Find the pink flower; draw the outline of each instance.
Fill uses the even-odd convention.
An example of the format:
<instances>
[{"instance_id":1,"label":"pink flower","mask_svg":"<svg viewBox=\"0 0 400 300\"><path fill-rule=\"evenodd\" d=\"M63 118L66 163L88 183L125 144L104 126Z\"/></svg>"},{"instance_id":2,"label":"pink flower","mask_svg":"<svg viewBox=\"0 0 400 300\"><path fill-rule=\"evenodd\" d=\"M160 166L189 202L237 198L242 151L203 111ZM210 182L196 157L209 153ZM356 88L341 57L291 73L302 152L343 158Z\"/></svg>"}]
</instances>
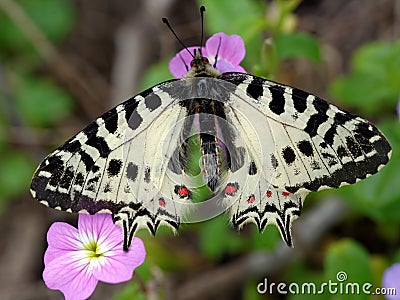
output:
<instances>
[{"instance_id":1,"label":"pink flower","mask_svg":"<svg viewBox=\"0 0 400 300\"><path fill-rule=\"evenodd\" d=\"M203 56L208 58L209 62L213 67L217 55L216 69L223 73L228 72L240 72L247 73L239 64L243 59L246 52L243 40L239 35L233 35L229 36L222 32L220 32L210 37L206 42L205 47L194 46L192 47L188 47L188 49L192 54L200 48ZM190 63L193 59L186 49L183 49L173 57L169 63L169 70L175 78L181 78L190 70Z\"/></svg>"},{"instance_id":2,"label":"pink flower","mask_svg":"<svg viewBox=\"0 0 400 300\"><path fill-rule=\"evenodd\" d=\"M131 279L135 268L142 264L146 255L143 243L139 238L134 238L131 246L128 252L123 252L122 229L113 223L111 215L107 214L100 214L92 215L80 214L78 220L78 229L66 223L58 222L51 225L47 234L48 247L44 257L45 268L43 274L43 278L48 288L60 290L64 295L66 299L86 299L92 294L99 280L108 283L120 283Z\"/></svg>"},{"instance_id":3,"label":"pink flower","mask_svg":"<svg viewBox=\"0 0 400 300\"><path fill-rule=\"evenodd\" d=\"M386 296L385 294L386 299L393 300L399 300L400 298L400 263L397 263L386 269L383 275L382 282L382 287L386 289ZM391 294L390 294L388 289L390 289L395 292Z\"/></svg>"}]
</instances>

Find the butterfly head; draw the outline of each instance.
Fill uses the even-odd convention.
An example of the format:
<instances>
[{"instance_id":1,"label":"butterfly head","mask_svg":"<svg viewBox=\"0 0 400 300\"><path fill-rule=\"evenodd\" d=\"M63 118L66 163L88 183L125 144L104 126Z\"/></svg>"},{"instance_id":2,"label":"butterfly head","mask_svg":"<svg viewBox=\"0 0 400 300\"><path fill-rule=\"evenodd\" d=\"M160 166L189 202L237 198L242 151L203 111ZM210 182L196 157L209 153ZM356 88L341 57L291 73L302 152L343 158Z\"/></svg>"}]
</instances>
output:
<instances>
[{"instance_id":1,"label":"butterfly head","mask_svg":"<svg viewBox=\"0 0 400 300\"><path fill-rule=\"evenodd\" d=\"M186 75L184 76L185 78L202 77L217 77L221 75L221 72L217 70L214 66L211 65L207 57L203 56L200 49L199 48L197 52L196 49L194 55L193 59L190 64L190 69Z\"/></svg>"}]
</instances>

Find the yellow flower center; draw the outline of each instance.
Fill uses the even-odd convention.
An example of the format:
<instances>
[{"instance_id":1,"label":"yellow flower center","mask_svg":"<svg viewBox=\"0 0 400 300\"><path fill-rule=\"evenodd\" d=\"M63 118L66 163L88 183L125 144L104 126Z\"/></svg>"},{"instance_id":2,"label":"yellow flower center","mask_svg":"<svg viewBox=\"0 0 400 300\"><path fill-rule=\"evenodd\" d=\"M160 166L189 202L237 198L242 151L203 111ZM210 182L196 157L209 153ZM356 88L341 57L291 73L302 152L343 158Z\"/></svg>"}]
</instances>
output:
<instances>
[{"instance_id":1,"label":"yellow flower center","mask_svg":"<svg viewBox=\"0 0 400 300\"><path fill-rule=\"evenodd\" d=\"M88 243L85 248L89 251L88 256L90 258L99 258L105 255L103 254L105 253L100 253L100 250L97 242L96 241L92 241Z\"/></svg>"}]
</instances>

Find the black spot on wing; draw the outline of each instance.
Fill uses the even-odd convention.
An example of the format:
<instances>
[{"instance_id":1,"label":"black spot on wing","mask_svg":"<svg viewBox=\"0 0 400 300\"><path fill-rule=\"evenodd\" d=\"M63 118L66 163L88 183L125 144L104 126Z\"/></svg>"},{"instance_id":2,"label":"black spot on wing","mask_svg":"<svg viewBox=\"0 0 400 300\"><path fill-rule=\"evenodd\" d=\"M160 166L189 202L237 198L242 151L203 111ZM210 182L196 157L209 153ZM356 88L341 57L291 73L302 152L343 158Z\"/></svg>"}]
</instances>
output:
<instances>
[{"instance_id":1,"label":"black spot on wing","mask_svg":"<svg viewBox=\"0 0 400 300\"><path fill-rule=\"evenodd\" d=\"M58 163L61 162L62 164L62 161L57 159L58 160L54 160L54 162L50 164L55 164L50 168L48 169L52 169L50 179L47 179L50 186L57 186L62 175L63 175L64 171L64 165ZM42 169L45 170L47 169Z\"/></svg>"},{"instance_id":2,"label":"black spot on wing","mask_svg":"<svg viewBox=\"0 0 400 300\"><path fill-rule=\"evenodd\" d=\"M284 88L280 86L276 85L269 88L272 98L269 104L269 108L270 108L272 112L278 115L282 114L284 111L285 103L284 92Z\"/></svg>"},{"instance_id":3,"label":"black spot on wing","mask_svg":"<svg viewBox=\"0 0 400 300\"><path fill-rule=\"evenodd\" d=\"M66 143L57 149L65 151L72 153L78 152L81 146L81 143L77 140L73 140L75 141L70 141Z\"/></svg>"},{"instance_id":4,"label":"black spot on wing","mask_svg":"<svg viewBox=\"0 0 400 300\"><path fill-rule=\"evenodd\" d=\"M104 138L97 136L92 136L87 140L86 144L95 148L99 153L100 157L104 157L103 158L107 157L111 150L108 145L104 139Z\"/></svg>"},{"instance_id":5,"label":"black spot on wing","mask_svg":"<svg viewBox=\"0 0 400 300\"><path fill-rule=\"evenodd\" d=\"M92 157L87 153L85 151L81 150L79 153L81 158L81 160L84 164L87 172L89 172L92 168L94 165L94 161Z\"/></svg>"},{"instance_id":6,"label":"black spot on wing","mask_svg":"<svg viewBox=\"0 0 400 300\"><path fill-rule=\"evenodd\" d=\"M258 78L254 78L253 80L248 86L246 90L247 94L249 95L253 98L257 100L263 93L262 81Z\"/></svg>"},{"instance_id":7,"label":"black spot on wing","mask_svg":"<svg viewBox=\"0 0 400 300\"><path fill-rule=\"evenodd\" d=\"M152 93L145 97L145 105L148 110L152 111L156 109L161 106L161 99L157 94L153 93Z\"/></svg>"},{"instance_id":8,"label":"black spot on wing","mask_svg":"<svg viewBox=\"0 0 400 300\"><path fill-rule=\"evenodd\" d=\"M285 161L287 165L288 165L292 164L295 160L296 159L296 155L293 149L292 149L289 145L282 150L282 154Z\"/></svg>"},{"instance_id":9,"label":"black spot on wing","mask_svg":"<svg viewBox=\"0 0 400 300\"><path fill-rule=\"evenodd\" d=\"M328 147L326 143L327 142L322 142L318 145L323 149L324 149Z\"/></svg>"},{"instance_id":10,"label":"black spot on wing","mask_svg":"<svg viewBox=\"0 0 400 300\"><path fill-rule=\"evenodd\" d=\"M137 129L139 127L143 120L142 118L137 111L138 110L134 110L127 121L128 122L128 126L133 130Z\"/></svg>"},{"instance_id":11,"label":"black spot on wing","mask_svg":"<svg viewBox=\"0 0 400 300\"><path fill-rule=\"evenodd\" d=\"M279 164L277 159L275 155L273 154L271 154L271 163L273 168L275 169L277 168Z\"/></svg>"},{"instance_id":12,"label":"black spot on wing","mask_svg":"<svg viewBox=\"0 0 400 300\"><path fill-rule=\"evenodd\" d=\"M300 113L302 113L306 110L307 106L307 102L306 100L309 95L310 94L306 92L296 88L293 88L292 91L293 104L296 111Z\"/></svg>"},{"instance_id":13,"label":"black spot on wing","mask_svg":"<svg viewBox=\"0 0 400 300\"><path fill-rule=\"evenodd\" d=\"M130 98L130 99L123 103L122 105L124 106L125 114L125 118L128 124L132 114L136 109L139 103L135 98ZM147 92L147 94L146 95L152 91L151 89L145 91L138 95L142 95L144 97L145 93Z\"/></svg>"},{"instance_id":14,"label":"black spot on wing","mask_svg":"<svg viewBox=\"0 0 400 300\"><path fill-rule=\"evenodd\" d=\"M356 132L354 135L354 137L359 144L359 145L364 152L365 153L369 153L373 151L374 149L372 145L366 137Z\"/></svg>"},{"instance_id":15,"label":"black spot on wing","mask_svg":"<svg viewBox=\"0 0 400 300\"><path fill-rule=\"evenodd\" d=\"M242 73L232 72L228 72L230 73L225 73L220 76L219 79L228 81L229 82L235 85L238 85L242 83L251 76Z\"/></svg>"},{"instance_id":16,"label":"black spot on wing","mask_svg":"<svg viewBox=\"0 0 400 300\"><path fill-rule=\"evenodd\" d=\"M334 141L334 138L336 134L336 130L337 128L335 124L333 124L326 132L324 136L324 140L328 145L332 146Z\"/></svg>"},{"instance_id":17,"label":"black spot on wing","mask_svg":"<svg viewBox=\"0 0 400 300\"><path fill-rule=\"evenodd\" d=\"M302 154L303 154L308 157L312 156L313 154L313 148L311 144L308 140L305 140L301 141L297 144L298 148Z\"/></svg>"},{"instance_id":18,"label":"black spot on wing","mask_svg":"<svg viewBox=\"0 0 400 300\"><path fill-rule=\"evenodd\" d=\"M122 161L118 159L111 159L108 165L107 171L109 176L117 176L120 172L122 165Z\"/></svg>"},{"instance_id":19,"label":"black spot on wing","mask_svg":"<svg viewBox=\"0 0 400 300\"><path fill-rule=\"evenodd\" d=\"M61 188L68 189L71 185L71 183L74 177L74 170L72 167L68 167L65 171L63 175L60 180L59 185Z\"/></svg>"},{"instance_id":20,"label":"black spot on wing","mask_svg":"<svg viewBox=\"0 0 400 300\"><path fill-rule=\"evenodd\" d=\"M257 167L254 161L252 161L249 166L249 169L248 174L251 175L255 175L257 172Z\"/></svg>"},{"instance_id":21,"label":"black spot on wing","mask_svg":"<svg viewBox=\"0 0 400 300\"><path fill-rule=\"evenodd\" d=\"M351 120L355 118L354 117L352 114L345 112L337 112L334 117L334 122L339 125L342 125Z\"/></svg>"},{"instance_id":22,"label":"black spot on wing","mask_svg":"<svg viewBox=\"0 0 400 300\"><path fill-rule=\"evenodd\" d=\"M117 114L116 108L114 108L112 109L106 113L101 117L104 121L105 128L111 133L115 133L118 127L118 112Z\"/></svg>"},{"instance_id":23,"label":"black spot on wing","mask_svg":"<svg viewBox=\"0 0 400 300\"><path fill-rule=\"evenodd\" d=\"M348 157L349 155L348 151L346 149L343 145L340 145L337 149L337 154L340 159L343 159L344 157Z\"/></svg>"},{"instance_id":24,"label":"black spot on wing","mask_svg":"<svg viewBox=\"0 0 400 300\"><path fill-rule=\"evenodd\" d=\"M129 180L135 181L138 175L138 166L132 162L129 162L126 170L126 174Z\"/></svg>"},{"instance_id":25,"label":"black spot on wing","mask_svg":"<svg viewBox=\"0 0 400 300\"><path fill-rule=\"evenodd\" d=\"M43 162L42 163L38 169L38 173L40 171L44 171L52 173L55 171L59 169L63 169L64 162L58 157L56 156L52 156L48 158ZM47 165L46 163L47 161Z\"/></svg>"},{"instance_id":26,"label":"black spot on wing","mask_svg":"<svg viewBox=\"0 0 400 300\"><path fill-rule=\"evenodd\" d=\"M88 125L84 130L83 128L83 133L89 138L93 135L95 135L97 133L99 125L98 127L98 124L96 122L92 122L92 123Z\"/></svg>"},{"instance_id":27,"label":"black spot on wing","mask_svg":"<svg viewBox=\"0 0 400 300\"><path fill-rule=\"evenodd\" d=\"M100 169L99 165L95 165L91 168L91 172L94 173L98 172Z\"/></svg>"},{"instance_id":28,"label":"black spot on wing","mask_svg":"<svg viewBox=\"0 0 400 300\"><path fill-rule=\"evenodd\" d=\"M149 183L151 179L150 176L150 168L148 167L145 168L144 177L144 181L147 183Z\"/></svg>"},{"instance_id":29,"label":"black spot on wing","mask_svg":"<svg viewBox=\"0 0 400 300\"><path fill-rule=\"evenodd\" d=\"M103 191L104 193L108 193L112 192L112 188L110 183L109 182L107 183L106 184Z\"/></svg>"},{"instance_id":30,"label":"black spot on wing","mask_svg":"<svg viewBox=\"0 0 400 300\"><path fill-rule=\"evenodd\" d=\"M355 132L361 136L365 137L366 139L370 139L374 137L375 136L380 135L378 131L375 127L370 124L363 123L359 123L355 126L357 127L355 131Z\"/></svg>"},{"instance_id":31,"label":"black spot on wing","mask_svg":"<svg viewBox=\"0 0 400 300\"><path fill-rule=\"evenodd\" d=\"M75 178L74 184L79 186L83 186L84 182L84 177L82 173L77 173L76 177Z\"/></svg>"},{"instance_id":32,"label":"black spot on wing","mask_svg":"<svg viewBox=\"0 0 400 300\"><path fill-rule=\"evenodd\" d=\"M353 137L348 136L346 138L346 145L348 149L354 158L356 158L362 156L363 154L361 149L357 142L352 138Z\"/></svg>"},{"instance_id":33,"label":"black spot on wing","mask_svg":"<svg viewBox=\"0 0 400 300\"><path fill-rule=\"evenodd\" d=\"M323 100L318 98L315 98L313 102L313 106L318 111L310 117L304 129L311 137L313 137L317 135L317 131L319 126L328 120L327 112L329 108L329 104Z\"/></svg>"}]
</instances>

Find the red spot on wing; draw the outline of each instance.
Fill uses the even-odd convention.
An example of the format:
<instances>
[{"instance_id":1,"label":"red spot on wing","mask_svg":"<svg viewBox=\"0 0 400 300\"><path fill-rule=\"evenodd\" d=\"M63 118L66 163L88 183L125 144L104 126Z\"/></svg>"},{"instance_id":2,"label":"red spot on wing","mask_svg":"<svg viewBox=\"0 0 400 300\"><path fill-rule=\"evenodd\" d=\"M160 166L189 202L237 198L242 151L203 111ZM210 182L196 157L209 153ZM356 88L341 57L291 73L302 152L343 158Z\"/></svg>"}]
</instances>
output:
<instances>
[{"instance_id":1,"label":"red spot on wing","mask_svg":"<svg viewBox=\"0 0 400 300\"><path fill-rule=\"evenodd\" d=\"M288 192L284 192L281 194L285 197L289 196L291 194Z\"/></svg>"},{"instance_id":2,"label":"red spot on wing","mask_svg":"<svg viewBox=\"0 0 400 300\"><path fill-rule=\"evenodd\" d=\"M183 187L178 188L177 193L179 196L183 197L187 197L189 195L189 191L186 187L182 186Z\"/></svg>"},{"instance_id":3,"label":"red spot on wing","mask_svg":"<svg viewBox=\"0 0 400 300\"><path fill-rule=\"evenodd\" d=\"M271 191L267 191L266 194L266 195L268 198L272 197L272 192Z\"/></svg>"},{"instance_id":4,"label":"red spot on wing","mask_svg":"<svg viewBox=\"0 0 400 300\"><path fill-rule=\"evenodd\" d=\"M227 195L234 196L238 189L238 184L236 183L228 183L225 189L225 194Z\"/></svg>"},{"instance_id":5,"label":"red spot on wing","mask_svg":"<svg viewBox=\"0 0 400 300\"><path fill-rule=\"evenodd\" d=\"M255 200L255 196L253 195L251 195L247 201L248 204L250 204L254 202Z\"/></svg>"},{"instance_id":6,"label":"red spot on wing","mask_svg":"<svg viewBox=\"0 0 400 300\"><path fill-rule=\"evenodd\" d=\"M166 205L166 203L164 199L162 198L161 197L158 201L159 205L163 207L167 206Z\"/></svg>"}]
</instances>

